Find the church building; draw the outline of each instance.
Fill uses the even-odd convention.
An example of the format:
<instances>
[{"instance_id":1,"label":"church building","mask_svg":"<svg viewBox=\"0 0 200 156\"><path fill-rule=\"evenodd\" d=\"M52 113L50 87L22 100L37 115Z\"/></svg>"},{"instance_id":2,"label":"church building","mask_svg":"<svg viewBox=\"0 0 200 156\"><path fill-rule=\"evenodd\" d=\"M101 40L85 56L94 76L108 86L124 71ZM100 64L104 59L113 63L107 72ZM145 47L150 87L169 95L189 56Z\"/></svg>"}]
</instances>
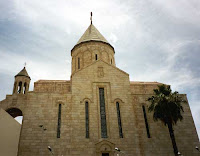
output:
<instances>
[{"instance_id":1,"label":"church building","mask_svg":"<svg viewBox=\"0 0 200 156\"><path fill-rule=\"evenodd\" d=\"M71 75L70 80L39 80L35 82L33 91L29 91L29 87L31 79L31 73L28 73L25 67L15 76L12 95L6 95L6 98L0 102L0 109L4 110L13 117L24 115L20 135L17 156L50 156L51 154L57 156L174 156L173 149L168 129L161 121L155 122L153 119L153 113L148 112L148 106L150 103L146 100L153 95L153 90L163 83L156 82L142 82L130 81L129 74L117 67L115 60L115 49L103 36L91 22L88 28L71 50ZM178 149L181 154L185 156L195 156L200 155L199 151L194 148L200 145L190 108L188 102L183 104L184 109L183 120L174 126L174 132ZM186 95L182 93L182 97L187 101Z\"/></svg>"}]
</instances>

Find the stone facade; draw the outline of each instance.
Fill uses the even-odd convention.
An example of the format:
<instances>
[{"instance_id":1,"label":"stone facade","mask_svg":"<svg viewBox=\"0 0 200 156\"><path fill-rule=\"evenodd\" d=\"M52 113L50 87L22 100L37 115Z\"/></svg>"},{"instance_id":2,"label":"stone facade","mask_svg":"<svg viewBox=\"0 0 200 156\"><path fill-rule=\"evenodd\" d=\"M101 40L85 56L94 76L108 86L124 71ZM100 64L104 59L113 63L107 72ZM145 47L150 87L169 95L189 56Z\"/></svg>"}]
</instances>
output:
<instances>
[{"instance_id":1,"label":"stone facade","mask_svg":"<svg viewBox=\"0 0 200 156\"><path fill-rule=\"evenodd\" d=\"M59 156L100 156L108 154L111 156L117 155L136 156L169 156L174 155L172 146L168 130L161 122L154 122L152 118L152 114L147 111L147 98L153 95L153 89L162 83L154 82L135 82L129 80L129 75L115 66L114 49L96 29L92 24L71 51L72 59L72 74L70 80L40 80L34 83L34 91L24 92L14 91L12 95L7 95L5 100L0 102L0 108L7 110L11 108L16 108L22 111L23 115L23 121L19 143L18 156L34 156L41 155L46 156L51 155L46 146L51 146L54 155ZM183 117L183 121L174 126L177 145L180 152L185 156L195 156L200 154L194 147L200 145L191 112L188 104L183 104L184 110ZM19 85L19 81L27 82L27 86L29 86L30 78L25 70L20 74L16 75L15 80L15 84ZM104 90L104 110L102 115L102 107L100 103L101 96L98 91L103 88ZM150 137L148 137L143 112L145 107L149 129ZM106 137L102 137L102 124L106 129ZM86 118L86 101L88 104L88 118ZM121 152L115 151L115 147L121 148ZM120 131L119 124L120 124L123 137L120 136ZM107 120L102 123L103 117ZM119 108L115 107L118 102ZM120 123L119 120L119 109L120 111ZM15 90L20 88L15 86ZM186 99L186 95L181 95ZM85 136L88 131L88 137Z\"/></svg>"},{"instance_id":2,"label":"stone facade","mask_svg":"<svg viewBox=\"0 0 200 156\"><path fill-rule=\"evenodd\" d=\"M80 58L80 69L81 69L89 65L97 60L102 60L107 63L115 66L114 51L114 49L104 43L94 42L96 41L92 41L89 43L83 43L80 45L78 45L74 50L73 48L72 57L72 74L79 70L78 65L78 61Z\"/></svg>"}]
</instances>

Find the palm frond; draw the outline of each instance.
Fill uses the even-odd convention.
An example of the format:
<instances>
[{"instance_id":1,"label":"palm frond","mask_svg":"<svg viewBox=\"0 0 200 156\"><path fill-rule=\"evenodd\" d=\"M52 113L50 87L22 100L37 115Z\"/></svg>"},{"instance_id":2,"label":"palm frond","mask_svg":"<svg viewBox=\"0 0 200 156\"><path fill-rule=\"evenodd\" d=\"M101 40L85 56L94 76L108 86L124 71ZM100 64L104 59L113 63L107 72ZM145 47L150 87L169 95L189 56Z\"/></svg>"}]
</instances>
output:
<instances>
[{"instance_id":1,"label":"palm frond","mask_svg":"<svg viewBox=\"0 0 200 156\"><path fill-rule=\"evenodd\" d=\"M148 100L146 100L150 102L148 109L149 112L153 112L153 118L155 121L160 120L166 125L169 122L173 124L176 124L179 119L180 121L183 119L182 112L184 112L182 105L184 102L183 98L179 95L177 91L173 92L172 91L169 85L168 86L164 85L158 85L158 89L154 89L154 91L155 95L148 98Z\"/></svg>"}]
</instances>

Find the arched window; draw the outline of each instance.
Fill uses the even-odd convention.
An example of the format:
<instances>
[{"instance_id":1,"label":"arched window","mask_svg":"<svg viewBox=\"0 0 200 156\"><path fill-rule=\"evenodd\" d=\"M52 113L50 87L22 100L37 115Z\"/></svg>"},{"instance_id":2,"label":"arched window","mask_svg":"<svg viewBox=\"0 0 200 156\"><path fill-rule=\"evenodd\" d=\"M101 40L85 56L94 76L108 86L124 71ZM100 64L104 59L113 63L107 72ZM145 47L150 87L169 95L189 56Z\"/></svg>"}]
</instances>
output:
<instances>
[{"instance_id":1,"label":"arched window","mask_svg":"<svg viewBox=\"0 0 200 156\"><path fill-rule=\"evenodd\" d=\"M78 56L78 69L80 69L80 58Z\"/></svg>"},{"instance_id":2,"label":"arched window","mask_svg":"<svg viewBox=\"0 0 200 156\"><path fill-rule=\"evenodd\" d=\"M89 138L89 108L88 104L89 106L88 101L86 101L85 104L85 122L86 134L86 138Z\"/></svg>"},{"instance_id":3,"label":"arched window","mask_svg":"<svg viewBox=\"0 0 200 156\"><path fill-rule=\"evenodd\" d=\"M8 145L3 152L4 154L1 153L0 155L9 155L10 151L12 151L12 154L10 155L17 155L17 151L20 137L20 134L23 126L23 114L21 109L12 107L5 110L9 115L7 116L12 116L14 120L15 120L20 124L14 123L13 123L12 119L7 120L7 118L6 118L1 121L6 121L5 123L7 124L3 125L0 126L3 126L4 130L1 127L1 137L2 139L2 135L6 134L5 135L3 138L6 143L4 146L2 143L1 145L1 149L5 147L5 145ZM3 144L3 140L1 140L2 142Z\"/></svg>"},{"instance_id":4,"label":"arched window","mask_svg":"<svg viewBox=\"0 0 200 156\"><path fill-rule=\"evenodd\" d=\"M60 134L61 124L61 106L63 105L59 104L58 109L58 119L57 132L57 138L60 138Z\"/></svg>"},{"instance_id":5,"label":"arched window","mask_svg":"<svg viewBox=\"0 0 200 156\"><path fill-rule=\"evenodd\" d=\"M121 118L120 109L119 102L116 102L117 114L118 121L119 133L120 138L123 138L122 126L121 122Z\"/></svg>"},{"instance_id":6,"label":"arched window","mask_svg":"<svg viewBox=\"0 0 200 156\"><path fill-rule=\"evenodd\" d=\"M27 93L26 92L27 83L25 81L23 88L23 94Z\"/></svg>"},{"instance_id":7,"label":"arched window","mask_svg":"<svg viewBox=\"0 0 200 156\"><path fill-rule=\"evenodd\" d=\"M104 92L104 88L99 88L99 95L100 109L101 123L101 136L102 138L106 138L108 137L107 134L107 130L106 115L105 101Z\"/></svg>"},{"instance_id":8,"label":"arched window","mask_svg":"<svg viewBox=\"0 0 200 156\"><path fill-rule=\"evenodd\" d=\"M143 104L142 106L143 112L145 123L147 133L147 137L150 138L151 137L150 134L148 122L146 112L145 106Z\"/></svg>"},{"instance_id":9,"label":"arched window","mask_svg":"<svg viewBox=\"0 0 200 156\"><path fill-rule=\"evenodd\" d=\"M112 63L112 58L111 60L111 65Z\"/></svg>"},{"instance_id":10,"label":"arched window","mask_svg":"<svg viewBox=\"0 0 200 156\"><path fill-rule=\"evenodd\" d=\"M18 117L19 116L23 116L22 113L22 111L20 109L16 108L10 108L5 111L12 116L14 118Z\"/></svg>"},{"instance_id":11,"label":"arched window","mask_svg":"<svg viewBox=\"0 0 200 156\"><path fill-rule=\"evenodd\" d=\"M17 93L21 93L22 89L22 82L20 81L18 86L18 90Z\"/></svg>"},{"instance_id":12,"label":"arched window","mask_svg":"<svg viewBox=\"0 0 200 156\"><path fill-rule=\"evenodd\" d=\"M98 60L98 56L99 55L95 54L95 60Z\"/></svg>"}]
</instances>

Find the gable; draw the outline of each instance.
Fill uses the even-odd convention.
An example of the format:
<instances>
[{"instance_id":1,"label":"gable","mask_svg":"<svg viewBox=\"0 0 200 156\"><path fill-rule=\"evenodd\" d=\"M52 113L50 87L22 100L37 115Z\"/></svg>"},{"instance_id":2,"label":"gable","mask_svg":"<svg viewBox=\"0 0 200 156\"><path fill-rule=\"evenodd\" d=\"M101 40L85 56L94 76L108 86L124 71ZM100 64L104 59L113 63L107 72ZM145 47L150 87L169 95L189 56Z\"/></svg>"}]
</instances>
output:
<instances>
[{"instance_id":1,"label":"gable","mask_svg":"<svg viewBox=\"0 0 200 156\"><path fill-rule=\"evenodd\" d=\"M99 61L96 61L89 65L81 69L73 74L72 73L72 77L77 74L81 72L85 72L86 73L91 71L92 69L92 71L97 73L103 71L104 74L108 73L107 74L109 73L105 71L108 70L109 70L109 72L125 76L125 77L129 77L129 74L113 65L109 64L106 62L102 60L97 60ZM102 76L104 77L102 74L100 77Z\"/></svg>"},{"instance_id":2,"label":"gable","mask_svg":"<svg viewBox=\"0 0 200 156\"><path fill-rule=\"evenodd\" d=\"M100 60L80 70L74 74L73 74L71 78L72 85L72 94L76 94L80 95L80 99L87 98L92 96L96 94L97 88L98 88L102 87L106 89L108 94L113 94L112 98L111 99L113 100L117 98L124 100L123 97L125 97L129 94L130 90L130 86L129 75L123 71L111 65L106 63Z\"/></svg>"}]
</instances>

